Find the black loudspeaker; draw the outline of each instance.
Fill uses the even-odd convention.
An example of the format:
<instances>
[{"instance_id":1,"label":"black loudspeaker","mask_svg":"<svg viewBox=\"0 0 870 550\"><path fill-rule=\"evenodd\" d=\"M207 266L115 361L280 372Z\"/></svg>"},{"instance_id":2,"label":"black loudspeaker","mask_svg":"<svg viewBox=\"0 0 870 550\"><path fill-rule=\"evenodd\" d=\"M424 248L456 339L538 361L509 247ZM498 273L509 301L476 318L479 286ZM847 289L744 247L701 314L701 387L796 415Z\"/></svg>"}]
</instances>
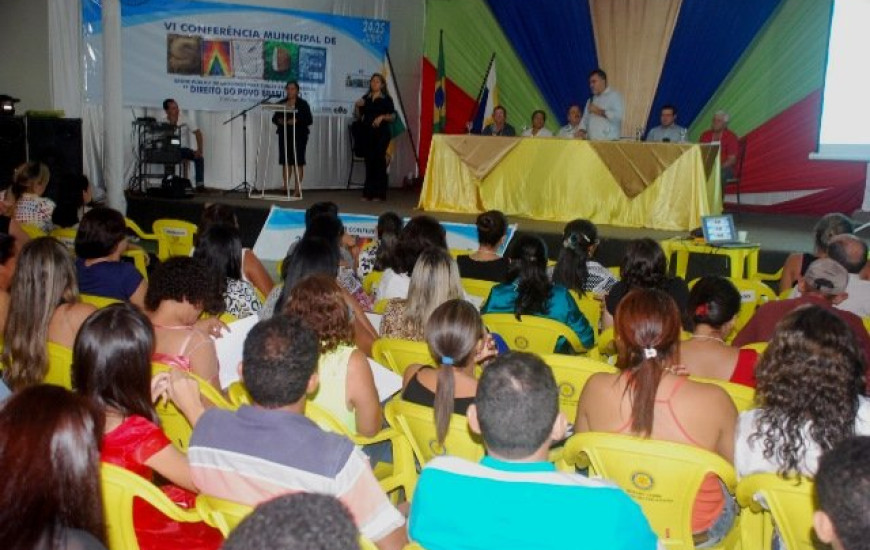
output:
<instances>
[{"instance_id":1,"label":"black loudspeaker","mask_svg":"<svg viewBox=\"0 0 870 550\"><path fill-rule=\"evenodd\" d=\"M44 163L49 169L52 176L46 195L50 197L56 197L58 183L65 175L79 175L83 173L83 152L82 119L41 118L27 117L27 133L28 157L29 161Z\"/></svg>"},{"instance_id":2,"label":"black loudspeaker","mask_svg":"<svg viewBox=\"0 0 870 550\"><path fill-rule=\"evenodd\" d=\"M14 117L0 116L0 189L5 189L11 184L14 169L26 161L26 138L25 125L23 117Z\"/></svg>"}]
</instances>

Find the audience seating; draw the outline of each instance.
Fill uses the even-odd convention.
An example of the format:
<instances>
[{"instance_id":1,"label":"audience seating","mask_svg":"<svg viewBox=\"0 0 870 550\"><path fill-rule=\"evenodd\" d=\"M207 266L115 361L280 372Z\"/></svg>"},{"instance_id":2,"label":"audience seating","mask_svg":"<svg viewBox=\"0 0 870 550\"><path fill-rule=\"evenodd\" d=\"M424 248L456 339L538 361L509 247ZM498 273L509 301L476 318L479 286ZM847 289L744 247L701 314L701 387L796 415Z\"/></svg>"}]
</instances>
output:
<instances>
[{"instance_id":1,"label":"audience seating","mask_svg":"<svg viewBox=\"0 0 870 550\"><path fill-rule=\"evenodd\" d=\"M642 508L654 531L666 549L690 550L695 548L692 535L691 518L694 501L703 480L709 474L718 475L730 492L734 492L737 483L736 474L731 464L717 454L691 446L667 441L659 441L618 434L588 432L574 435L566 442L560 467L572 469L590 467L590 475L602 477L614 482L628 493ZM733 548L738 541L739 530L733 528L717 548Z\"/></svg>"},{"instance_id":2,"label":"audience seating","mask_svg":"<svg viewBox=\"0 0 870 550\"><path fill-rule=\"evenodd\" d=\"M79 297L81 302L93 305L94 306L99 309L103 308L116 303L121 303L121 301L114 298L106 297L95 295L82 293Z\"/></svg>"},{"instance_id":3,"label":"audience seating","mask_svg":"<svg viewBox=\"0 0 870 550\"><path fill-rule=\"evenodd\" d=\"M755 342L749 343L740 347L742 348L755 350L759 355L764 353L767 348L769 344L768 342Z\"/></svg>"},{"instance_id":4,"label":"audience seating","mask_svg":"<svg viewBox=\"0 0 870 550\"><path fill-rule=\"evenodd\" d=\"M491 331L499 334L505 341L510 349L520 351L536 353L540 355L554 353L559 336L564 337L576 352L586 351L578 337L568 325L547 318L530 315L523 315L521 320L517 320L513 313L490 313L482 316L484 323Z\"/></svg>"},{"instance_id":5,"label":"audience seating","mask_svg":"<svg viewBox=\"0 0 870 550\"><path fill-rule=\"evenodd\" d=\"M698 377L692 376L691 379L697 382L707 383L717 385L726 391L731 398L738 412L741 412L755 408L755 391L753 388L723 380L717 379Z\"/></svg>"},{"instance_id":6,"label":"audience seating","mask_svg":"<svg viewBox=\"0 0 870 550\"><path fill-rule=\"evenodd\" d=\"M422 465L436 456L445 455L458 456L476 462L484 456L485 452L481 438L470 431L466 417L453 414L444 443L440 445L437 440L433 409L428 407L405 401L399 398L394 398L385 405L385 416L390 425L404 434L409 442L417 461Z\"/></svg>"},{"instance_id":7,"label":"audience seating","mask_svg":"<svg viewBox=\"0 0 870 550\"><path fill-rule=\"evenodd\" d=\"M148 253L142 249L137 247L135 248L129 248L124 252L123 257L132 259L134 265L138 271L147 282L148 278L148 274L147 267L149 262Z\"/></svg>"},{"instance_id":8,"label":"audience seating","mask_svg":"<svg viewBox=\"0 0 870 550\"><path fill-rule=\"evenodd\" d=\"M32 239L47 236L47 234L43 230L36 226L31 224L22 223L21 226L22 230Z\"/></svg>"},{"instance_id":9,"label":"audience seating","mask_svg":"<svg viewBox=\"0 0 870 550\"><path fill-rule=\"evenodd\" d=\"M574 299L578 307L584 316L593 328L597 336L600 332L600 325L602 313L603 301L595 298L593 294L589 292L582 296L575 290L570 290L570 293Z\"/></svg>"},{"instance_id":10,"label":"audience seating","mask_svg":"<svg viewBox=\"0 0 870 550\"><path fill-rule=\"evenodd\" d=\"M148 276L147 267L149 261L147 252L139 247L129 247L122 256L132 259L134 265L141 275L147 280ZM77 233L77 228L55 228L49 235L68 248L71 254L75 255L75 241Z\"/></svg>"},{"instance_id":11,"label":"audience seating","mask_svg":"<svg viewBox=\"0 0 870 550\"><path fill-rule=\"evenodd\" d=\"M413 364L434 365L435 363L431 356L426 342L387 338L380 338L374 341L372 348L372 358L401 376L408 367Z\"/></svg>"},{"instance_id":12,"label":"audience seating","mask_svg":"<svg viewBox=\"0 0 870 550\"><path fill-rule=\"evenodd\" d=\"M373 297L375 288L377 287L383 275L383 271L375 271L373 270L367 274L363 279L362 283L364 291L369 295Z\"/></svg>"},{"instance_id":13,"label":"audience seating","mask_svg":"<svg viewBox=\"0 0 870 550\"><path fill-rule=\"evenodd\" d=\"M380 299L375 301L373 305L372 312L378 314L382 315L385 313L387 305L389 301L388 299Z\"/></svg>"},{"instance_id":14,"label":"audience seating","mask_svg":"<svg viewBox=\"0 0 870 550\"><path fill-rule=\"evenodd\" d=\"M783 478L775 474L755 474L742 479L737 486L737 499L741 508L741 540L743 549L770 549L775 524L785 546L789 550L813 550L818 547L813 544L814 483L806 478Z\"/></svg>"},{"instance_id":15,"label":"audience seating","mask_svg":"<svg viewBox=\"0 0 870 550\"><path fill-rule=\"evenodd\" d=\"M171 519L178 522L193 523L203 521L196 511L183 509L175 504L155 485L138 475L115 465L104 463L101 466L101 476L104 510L108 545L109 550L137 550L139 547L134 528L133 515L133 502L135 498L141 499Z\"/></svg>"},{"instance_id":16,"label":"audience seating","mask_svg":"<svg viewBox=\"0 0 870 550\"><path fill-rule=\"evenodd\" d=\"M774 301L778 299L777 294L765 283L755 279L741 279L729 278L741 294L741 307L738 313L735 324L735 328L730 337L729 341L747 324L759 306L770 301Z\"/></svg>"},{"instance_id":17,"label":"audience seating","mask_svg":"<svg viewBox=\"0 0 870 550\"><path fill-rule=\"evenodd\" d=\"M576 417L579 398L587 381L593 374L601 372L610 373L618 372L615 368L601 361L586 357L557 354L542 355L542 358L552 370L559 390L559 402L560 410L565 416L568 422L573 423Z\"/></svg>"},{"instance_id":18,"label":"audience seating","mask_svg":"<svg viewBox=\"0 0 870 550\"><path fill-rule=\"evenodd\" d=\"M461 281L462 286L466 294L472 297L480 298L480 304L487 299L492 288L498 284L498 283L492 281L468 278L462 278Z\"/></svg>"},{"instance_id":19,"label":"audience seating","mask_svg":"<svg viewBox=\"0 0 870 550\"><path fill-rule=\"evenodd\" d=\"M204 522L219 530L224 538L246 517L253 511L253 507L243 504L207 495L201 494L196 497L196 510Z\"/></svg>"},{"instance_id":20,"label":"audience seating","mask_svg":"<svg viewBox=\"0 0 870 550\"><path fill-rule=\"evenodd\" d=\"M73 350L54 342L47 341L48 367L45 378L43 380L44 383L60 386L72 390L71 373L71 368L73 357Z\"/></svg>"},{"instance_id":21,"label":"audience seating","mask_svg":"<svg viewBox=\"0 0 870 550\"><path fill-rule=\"evenodd\" d=\"M158 250L157 255L160 260L164 261L172 256L189 256L193 248L193 240L197 229L196 225L185 221L173 219L158 219L153 224L153 231L158 243Z\"/></svg>"},{"instance_id":22,"label":"audience seating","mask_svg":"<svg viewBox=\"0 0 870 550\"><path fill-rule=\"evenodd\" d=\"M52 230L49 235L54 238L62 244L72 253L74 253L74 245L77 232L77 228L65 228L57 227Z\"/></svg>"}]
</instances>

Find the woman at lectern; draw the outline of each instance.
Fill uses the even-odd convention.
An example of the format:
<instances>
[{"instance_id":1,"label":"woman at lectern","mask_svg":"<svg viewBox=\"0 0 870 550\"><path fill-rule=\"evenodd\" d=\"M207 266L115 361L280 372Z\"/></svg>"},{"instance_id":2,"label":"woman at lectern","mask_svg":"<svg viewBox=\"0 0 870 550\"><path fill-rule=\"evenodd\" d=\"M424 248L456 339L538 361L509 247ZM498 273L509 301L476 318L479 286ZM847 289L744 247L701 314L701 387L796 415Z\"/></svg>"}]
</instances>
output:
<instances>
[{"instance_id":1,"label":"woman at lectern","mask_svg":"<svg viewBox=\"0 0 870 550\"><path fill-rule=\"evenodd\" d=\"M387 151L391 138L390 126L396 116L393 100L388 94L384 77L378 73L374 73L370 80L369 92L355 102L355 114L361 123L360 135L365 158L366 176L363 191L363 200L385 200L388 185L387 172Z\"/></svg>"},{"instance_id":2,"label":"woman at lectern","mask_svg":"<svg viewBox=\"0 0 870 550\"><path fill-rule=\"evenodd\" d=\"M299 84L296 80L287 82L285 89L286 95L278 104L285 103L287 110L286 115L282 112L277 112L273 115L272 122L277 126L279 154L279 162L282 166L282 180L285 193L288 188L288 180L292 172L286 161L285 152L291 158L293 167L297 171L298 177L294 177L295 197L301 197L301 183L304 175L305 157L309 133L309 127L314 123L309 103L299 96ZM285 147L285 132L288 140Z\"/></svg>"}]
</instances>

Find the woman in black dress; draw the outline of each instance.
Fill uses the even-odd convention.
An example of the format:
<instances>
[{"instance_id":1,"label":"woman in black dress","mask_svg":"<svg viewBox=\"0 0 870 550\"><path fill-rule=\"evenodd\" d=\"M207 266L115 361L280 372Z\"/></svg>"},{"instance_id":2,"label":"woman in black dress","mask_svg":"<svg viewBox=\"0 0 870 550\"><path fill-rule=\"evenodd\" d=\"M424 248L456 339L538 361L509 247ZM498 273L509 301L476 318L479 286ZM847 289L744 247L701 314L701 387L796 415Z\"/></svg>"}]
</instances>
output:
<instances>
[{"instance_id":1,"label":"woman in black dress","mask_svg":"<svg viewBox=\"0 0 870 550\"><path fill-rule=\"evenodd\" d=\"M288 188L288 179L292 169L286 165L285 152L289 155L298 174L298 178L294 178L295 190L294 196L301 197L301 183L304 174L305 156L309 134L309 128L313 122L313 118L309 104L299 96L299 84L295 81L290 81L285 85L286 96L280 103L286 103L287 113L278 112L273 115L272 121L277 127L279 154L279 162L282 166L282 177L285 194ZM285 132L285 125L287 138L286 149L284 140ZM294 125L295 127L295 148L294 145Z\"/></svg>"},{"instance_id":2,"label":"woman in black dress","mask_svg":"<svg viewBox=\"0 0 870 550\"><path fill-rule=\"evenodd\" d=\"M361 133L366 169L366 176L363 191L364 200L385 200L388 183L386 152L391 139L391 133L390 126L395 117L394 102L387 93L385 79L381 74L376 73L371 76L369 91L355 103L357 117L361 122Z\"/></svg>"}]
</instances>

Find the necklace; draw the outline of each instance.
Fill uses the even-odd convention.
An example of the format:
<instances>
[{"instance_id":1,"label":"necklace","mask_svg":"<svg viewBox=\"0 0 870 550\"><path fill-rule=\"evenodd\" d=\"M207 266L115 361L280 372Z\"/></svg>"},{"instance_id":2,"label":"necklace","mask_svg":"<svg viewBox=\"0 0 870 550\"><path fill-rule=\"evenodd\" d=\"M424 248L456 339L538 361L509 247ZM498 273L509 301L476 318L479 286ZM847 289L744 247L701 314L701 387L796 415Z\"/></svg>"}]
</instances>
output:
<instances>
[{"instance_id":1,"label":"necklace","mask_svg":"<svg viewBox=\"0 0 870 550\"><path fill-rule=\"evenodd\" d=\"M708 340L717 341L723 344L725 344L724 340L722 338L713 336L701 335L693 335L692 334L691 339L704 339Z\"/></svg>"}]
</instances>

